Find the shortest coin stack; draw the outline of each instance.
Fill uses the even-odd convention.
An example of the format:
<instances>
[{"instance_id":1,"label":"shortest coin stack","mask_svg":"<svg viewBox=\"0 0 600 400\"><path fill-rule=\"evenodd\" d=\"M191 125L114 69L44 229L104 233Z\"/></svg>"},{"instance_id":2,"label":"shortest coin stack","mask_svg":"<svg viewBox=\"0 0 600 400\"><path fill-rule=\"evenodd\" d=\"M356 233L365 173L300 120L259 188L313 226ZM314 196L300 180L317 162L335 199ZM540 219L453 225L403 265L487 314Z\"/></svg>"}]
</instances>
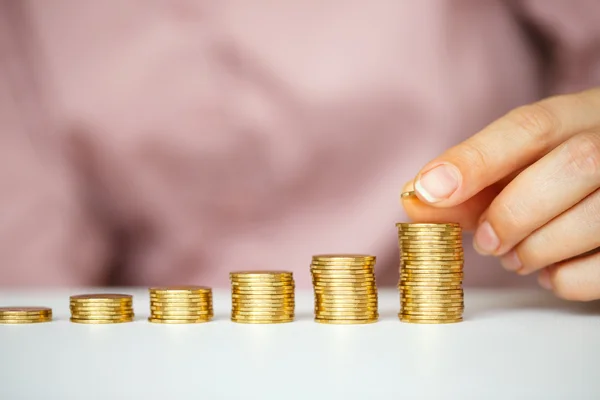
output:
<instances>
[{"instance_id":1,"label":"shortest coin stack","mask_svg":"<svg viewBox=\"0 0 600 400\"><path fill-rule=\"evenodd\" d=\"M149 289L150 295L150 316L148 320L153 323L174 324L186 324L207 322L214 318L212 289L208 287L198 286L176 286L172 287L155 287Z\"/></svg>"},{"instance_id":2,"label":"shortest coin stack","mask_svg":"<svg viewBox=\"0 0 600 400\"><path fill-rule=\"evenodd\" d=\"M230 277L232 288L232 307L231 320L240 323L249 323L264 324L293 322L295 313L295 285L292 272L282 271L250 271L246 272L231 272Z\"/></svg>"},{"instance_id":3,"label":"shortest coin stack","mask_svg":"<svg viewBox=\"0 0 600 400\"><path fill-rule=\"evenodd\" d=\"M33 323L48 322L52 320L52 311L50 308L42 307L0 307L0 324L26 324Z\"/></svg>"},{"instance_id":4,"label":"shortest coin stack","mask_svg":"<svg viewBox=\"0 0 600 400\"><path fill-rule=\"evenodd\" d=\"M132 296L123 294L86 294L71 296L70 298L71 322L91 324L107 324L129 322L133 321L134 317L132 302Z\"/></svg>"}]
</instances>

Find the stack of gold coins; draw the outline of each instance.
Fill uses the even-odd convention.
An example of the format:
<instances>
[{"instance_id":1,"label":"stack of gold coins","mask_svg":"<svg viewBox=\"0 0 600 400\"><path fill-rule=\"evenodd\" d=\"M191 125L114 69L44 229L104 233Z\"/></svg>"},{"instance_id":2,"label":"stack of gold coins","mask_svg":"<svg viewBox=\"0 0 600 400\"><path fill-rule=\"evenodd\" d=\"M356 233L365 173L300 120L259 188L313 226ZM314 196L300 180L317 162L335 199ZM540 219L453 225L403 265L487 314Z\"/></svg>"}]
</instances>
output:
<instances>
[{"instance_id":1,"label":"stack of gold coins","mask_svg":"<svg viewBox=\"0 0 600 400\"><path fill-rule=\"evenodd\" d=\"M231 320L240 323L254 323L259 324L284 323L293 321L295 313L295 285L292 272L284 271L247 271L229 273L232 287L232 307Z\"/></svg>"},{"instance_id":2,"label":"stack of gold coins","mask_svg":"<svg viewBox=\"0 0 600 400\"><path fill-rule=\"evenodd\" d=\"M26 324L33 323L48 322L52 320L52 311L50 308L42 307L0 307L0 324Z\"/></svg>"},{"instance_id":3,"label":"stack of gold coins","mask_svg":"<svg viewBox=\"0 0 600 400\"><path fill-rule=\"evenodd\" d=\"M131 295L121 294L85 294L83 295L75 295L70 297L71 322L91 324L107 324L129 322L133 321L134 315Z\"/></svg>"},{"instance_id":4,"label":"stack of gold coins","mask_svg":"<svg viewBox=\"0 0 600 400\"><path fill-rule=\"evenodd\" d=\"M315 321L322 323L335 324L360 324L376 322L379 316L378 311L378 300L374 269L377 257L368 255L338 254L340 255L313 255L311 266L312 281L314 288L315 312Z\"/></svg>"},{"instance_id":5,"label":"stack of gold coins","mask_svg":"<svg viewBox=\"0 0 600 400\"><path fill-rule=\"evenodd\" d=\"M460 225L455 223L439 224L420 224L398 223L400 258L400 274L399 285L401 309L399 315L400 320L405 322L438 324L458 322L462 321L464 308L462 281L463 277L463 266L464 262L462 240L462 231Z\"/></svg>"},{"instance_id":6,"label":"stack of gold coins","mask_svg":"<svg viewBox=\"0 0 600 400\"><path fill-rule=\"evenodd\" d=\"M208 287L198 286L176 286L172 287L155 287L149 289L150 295L150 316L148 320L153 323L174 324L184 324L208 322L214 317L212 289Z\"/></svg>"}]
</instances>

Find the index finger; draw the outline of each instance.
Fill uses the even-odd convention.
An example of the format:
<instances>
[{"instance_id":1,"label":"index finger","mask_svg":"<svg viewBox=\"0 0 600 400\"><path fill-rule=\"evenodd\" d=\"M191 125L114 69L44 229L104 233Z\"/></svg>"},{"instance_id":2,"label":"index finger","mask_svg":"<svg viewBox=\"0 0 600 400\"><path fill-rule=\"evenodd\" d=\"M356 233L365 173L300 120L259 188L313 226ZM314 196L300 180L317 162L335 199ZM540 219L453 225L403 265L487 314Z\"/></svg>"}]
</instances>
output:
<instances>
[{"instance_id":1,"label":"index finger","mask_svg":"<svg viewBox=\"0 0 600 400\"><path fill-rule=\"evenodd\" d=\"M464 142L449 149L439 157L429 163L420 171L415 180L415 191L421 200L430 204L441 207L450 207L460 204L494 183L514 172L530 164L575 134L600 126L600 87L579 93L553 97L515 109L491 124Z\"/></svg>"}]
</instances>

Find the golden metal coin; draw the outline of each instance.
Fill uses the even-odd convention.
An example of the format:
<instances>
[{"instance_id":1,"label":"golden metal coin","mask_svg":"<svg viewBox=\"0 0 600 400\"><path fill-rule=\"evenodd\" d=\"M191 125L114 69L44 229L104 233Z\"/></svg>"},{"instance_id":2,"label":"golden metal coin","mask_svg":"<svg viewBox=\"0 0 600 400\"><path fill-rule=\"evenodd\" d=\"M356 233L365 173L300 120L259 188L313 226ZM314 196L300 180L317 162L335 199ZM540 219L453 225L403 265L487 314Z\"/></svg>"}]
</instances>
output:
<instances>
[{"instance_id":1,"label":"golden metal coin","mask_svg":"<svg viewBox=\"0 0 600 400\"><path fill-rule=\"evenodd\" d=\"M148 317L148 321L152 323L165 324L186 324L203 323L211 321L209 320L211 319L198 318L200 319L192 320L179 320L165 319Z\"/></svg>"},{"instance_id":2,"label":"golden metal coin","mask_svg":"<svg viewBox=\"0 0 600 400\"><path fill-rule=\"evenodd\" d=\"M325 318L320 318L316 317L314 320L315 322L323 324L337 324L341 325L352 324L367 324L374 323L378 321L378 318L373 319L353 320L333 320Z\"/></svg>"},{"instance_id":3,"label":"golden metal coin","mask_svg":"<svg viewBox=\"0 0 600 400\"><path fill-rule=\"evenodd\" d=\"M430 324L442 324L455 323L462 322L464 318L446 319L418 319L406 316L399 316L400 320L403 322L411 323Z\"/></svg>"},{"instance_id":4,"label":"golden metal coin","mask_svg":"<svg viewBox=\"0 0 600 400\"><path fill-rule=\"evenodd\" d=\"M411 190L411 191L402 192L401 194L401 198L404 199L412 197L416 197L416 195L415 191Z\"/></svg>"},{"instance_id":5,"label":"golden metal coin","mask_svg":"<svg viewBox=\"0 0 600 400\"><path fill-rule=\"evenodd\" d=\"M108 324L123 323L132 322L134 318L114 319L108 319L104 320L94 319L81 319L73 317L72 318L71 316L70 321L74 323L87 324Z\"/></svg>"},{"instance_id":6,"label":"golden metal coin","mask_svg":"<svg viewBox=\"0 0 600 400\"><path fill-rule=\"evenodd\" d=\"M70 296L70 301L100 301L98 302L105 301L109 302L120 301L131 301L133 296L125 294L101 293L103 294L92 294L74 295Z\"/></svg>"},{"instance_id":7,"label":"golden metal coin","mask_svg":"<svg viewBox=\"0 0 600 400\"><path fill-rule=\"evenodd\" d=\"M44 314L42 313L48 314L52 312L52 309L47 307L0 307L0 315L14 315L27 314L25 315L32 314Z\"/></svg>"},{"instance_id":8,"label":"golden metal coin","mask_svg":"<svg viewBox=\"0 0 600 400\"><path fill-rule=\"evenodd\" d=\"M52 321L52 317L39 317L41 318L33 319L0 319L0 324L28 324L37 323L50 322Z\"/></svg>"},{"instance_id":9,"label":"golden metal coin","mask_svg":"<svg viewBox=\"0 0 600 400\"><path fill-rule=\"evenodd\" d=\"M181 286L177 286L155 287L150 287L148 290L155 293L167 293L167 294L175 292L179 292L190 293L188 292L197 293L208 293L213 292L211 288L206 286L188 285Z\"/></svg>"}]
</instances>

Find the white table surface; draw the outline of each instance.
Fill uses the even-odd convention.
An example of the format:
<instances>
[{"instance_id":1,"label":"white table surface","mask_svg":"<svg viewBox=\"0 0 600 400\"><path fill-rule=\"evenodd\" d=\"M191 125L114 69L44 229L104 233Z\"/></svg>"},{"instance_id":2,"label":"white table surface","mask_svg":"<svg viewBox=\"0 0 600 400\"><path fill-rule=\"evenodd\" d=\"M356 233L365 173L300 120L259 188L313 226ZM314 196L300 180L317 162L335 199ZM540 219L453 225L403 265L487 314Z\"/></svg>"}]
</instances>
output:
<instances>
[{"instance_id":1,"label":"white table surface","mask_svg":"<svg viewBox=\"0 0 600 400\"><path fill-rule=\"evenodd\" d=\"M103 291L132 293L137 320L132 323L109 325L81 325L68 322L68 295L99 290L84 289L49 292L0 292L0 305L42 305L54 308L55 321L50 323L12 326L0 325L0 400L37 399L128 399L174 399L186 397L197 399L439 399L600 399L600 307L598 303L566 303L538 291L500 291L466 290L465 322L447 325L418 325L402 323L397 320L398 295L395 290L380 290L380 322L368 325L332 326L312 322L312 292L297 292L297 322L276 325L242 325L229 321L230 298L227 291L215 291L215 320L209 323L190 325L161 325L148 323L148 295L144 289L112 289Z\"/></svg>"}]
</instances>

